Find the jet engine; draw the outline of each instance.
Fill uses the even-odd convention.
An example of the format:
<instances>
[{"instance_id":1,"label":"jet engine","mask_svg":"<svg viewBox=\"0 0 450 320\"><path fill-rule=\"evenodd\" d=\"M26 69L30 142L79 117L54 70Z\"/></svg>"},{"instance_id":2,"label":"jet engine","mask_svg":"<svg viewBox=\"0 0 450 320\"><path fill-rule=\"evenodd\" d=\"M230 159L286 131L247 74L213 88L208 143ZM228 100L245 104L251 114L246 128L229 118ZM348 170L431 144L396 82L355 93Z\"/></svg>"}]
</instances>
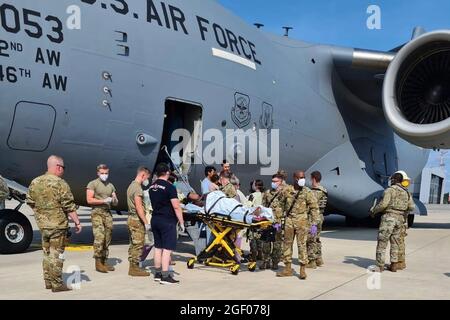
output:
<instances>
[{"instance_id":1,"label":"jet engine","mask_svg":"<svg viewBox=\"0 0 450 320\"><path fill-rule=\"evenodd\" d=\"M406 140L421 147L433 149L450 149L450 31L436 31L420 36L404 46L396 55L390 64L384 79L383 92L383 107L386 118L389 123L397 133Z\"/></svg>"}]
</instances>

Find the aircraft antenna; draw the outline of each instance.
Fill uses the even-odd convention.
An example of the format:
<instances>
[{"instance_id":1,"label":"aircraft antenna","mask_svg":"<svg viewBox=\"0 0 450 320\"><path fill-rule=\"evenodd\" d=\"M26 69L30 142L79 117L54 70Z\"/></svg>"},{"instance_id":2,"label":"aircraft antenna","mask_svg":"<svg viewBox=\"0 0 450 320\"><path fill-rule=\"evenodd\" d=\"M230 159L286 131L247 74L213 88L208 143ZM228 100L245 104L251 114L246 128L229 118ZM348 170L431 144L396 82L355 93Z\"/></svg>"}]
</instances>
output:
<instances>
[{"instance_id":1,"label":"aircraft antenna","mask_svg":"<svg viewBox=\"0 0 450 320\"><path fill-rule=\"evenodd\" d=\"M285 37L289 37L289 31L294 29L295 28L286 26L282 28L285 30L285 34L284 35Z\"/></svg>"}]
</instances>

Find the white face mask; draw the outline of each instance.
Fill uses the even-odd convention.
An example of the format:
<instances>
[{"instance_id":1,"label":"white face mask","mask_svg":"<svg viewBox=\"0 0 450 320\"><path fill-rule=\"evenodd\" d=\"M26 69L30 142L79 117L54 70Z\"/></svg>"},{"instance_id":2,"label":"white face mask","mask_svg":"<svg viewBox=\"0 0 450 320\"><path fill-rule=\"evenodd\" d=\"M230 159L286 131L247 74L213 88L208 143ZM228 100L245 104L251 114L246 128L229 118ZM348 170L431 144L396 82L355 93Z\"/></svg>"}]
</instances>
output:
<instances>
[{"instance_id":1,"label":"white face mask","mask_svg":"<svg viewBox=\"0 0 450 320\"><path fill-rule=\"evenodd\" d=\"M99 177L101 181L106 182L108 180L109 176L108 174L100 174Z\"/></svg>"},{"instance_id":2,"label":"white face mask","mask_svg":"<svg viewBox=\"0 0 450 320\"><path fill-rule=\"evenodd\" d=\"M151 182L147 179L148 180L143 181L143 185L144 187L148 187L150 183Z\"/></svg>"},{"instance_id":3,"label":"white face mask","mask_svg":"<svg viewBox=\"0 0 450 320\"><path fill-rule=\"evenodd\" d=\"M299 179L298 182L299 187L305 187L306 183L306 179L304 177L303 179Z\"/></svg>"}]
</instances>

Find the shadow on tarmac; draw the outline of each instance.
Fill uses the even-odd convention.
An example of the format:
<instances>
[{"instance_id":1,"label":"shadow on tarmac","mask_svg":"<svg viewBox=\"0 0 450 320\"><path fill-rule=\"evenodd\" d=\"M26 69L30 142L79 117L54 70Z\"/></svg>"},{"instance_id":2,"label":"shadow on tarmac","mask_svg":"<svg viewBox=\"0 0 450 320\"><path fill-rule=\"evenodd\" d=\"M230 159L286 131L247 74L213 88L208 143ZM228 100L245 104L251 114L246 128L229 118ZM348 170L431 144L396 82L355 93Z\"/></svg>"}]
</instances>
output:
<instances>
[{"instance_id":1,"label":"shadow on tarmac","mask_svg":"<svg viewBox=\"0 0 450 320\"><path fill-rule=\"evenodd\" d=\"M375 265L376 265L376 261L372 259L365 258L353 256L346 256L343 262L345 264L352 264L361 268L367 269L372 266Z\"/></svg>"}]
</instances>

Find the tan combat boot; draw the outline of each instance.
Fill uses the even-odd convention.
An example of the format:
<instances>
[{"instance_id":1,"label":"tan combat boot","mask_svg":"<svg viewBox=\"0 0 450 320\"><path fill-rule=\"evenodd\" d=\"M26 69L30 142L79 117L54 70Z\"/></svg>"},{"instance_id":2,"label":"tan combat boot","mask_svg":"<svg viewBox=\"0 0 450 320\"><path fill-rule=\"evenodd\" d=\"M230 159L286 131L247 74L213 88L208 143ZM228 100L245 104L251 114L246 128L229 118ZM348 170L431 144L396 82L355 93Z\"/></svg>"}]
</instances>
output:
<instances>
[{"instance_id":1,"label":"tan combat boot","mask_svg":"<svg viewBox=\"0 0 450 320\"><path fill-rule=\"evenodd\" d=\"M406 269L406 262L399 262L397 268L397 269L401 271Z\"/></svg>"},{"instance_id":2,"label":"tan combat boot","mask_svg":"<svg viewBox=\"0 0 450 320\"><path fill-rule=\"evenodd\" d=\"M104 264L103 265L102 259L95 259L95 268L97 272L102 273L108 273L108 270Z\"/></svg>"},{"instance_id":3,"label":"tan combat boot","mask_svg":"<svg viewBox=\"0 0 450 320\"><path fill-rule=\"evenodd\" d=\"M295 274L294 273L291 267L291 263L286 263L284 269L280 272L277 273L277 277L291 277Z\"/></svg>"},{"instance_id":4,"label":"tan combat boot","mask_svg":"<svg viewBox=\"0 0 450 320\"><path fill-rule=\"evenodd\" d=\"M398 263L391 263L390 268L389 270L394 273L396 273L398 270Z\"/></svg>"},{"instance_id":5,"label":"tan combat boot","mask_svg":"<svg viewBox=\"0 0 450 320\"><path fill-rule=\"evenodd\" d=\"M51 290L53 288L51 283L47 281L45 281L45 287L47 290Z\"/></svg>"},{"instance_id":6,"label":"tan combat boot","mask_svg":"<svg viewBox=\"0 0 450 320\"><path fill-rule=\"evenodd\" d=\"M129 276L136 277L149 277L150 275L150 273L144 270L140 269L138 265L130 264L129 271Z\"/></svg>"},{"instance_id":7,"label":"tan combat boot","mask_svg":"<svg viewBox=\"0 0 450 320\"><path fill-rule=\"evenodd\" d=\"M321 267L325 264L324 263L322 258L318 258L316 261L316 265L317 267Z\"/></svg>"},{"instance_id":8,"label":"tan combat boot","mask_svg":"<svg viewBox=\"0 0 450 320\"><path fill-rule=\"evenodd\" d=\"M71 291L73 290L67 287L67 286L63 284L63 285L53 288L52 287L52 291L53 293L66 292Z\"/></svg>"},{"instance_id":9,"label":"tan combat boot","mask_svg":"<svg viewBox=\"0 0 450 320\"><path fill-rule=\"evenodd\" d=\"M306 266L305 265L301 265L300 268L300 279L302 280L306 280L307 278L306 270Z\"/></svg>"},{"instance_id":10,"label":"tan combat boot","mask_svg":"<svg viewBox=\"0 0 450 320\"><path fill-rule=\"evenodd\" d=\"M115 271L115 268L107 263L107 259L103 259L102 262L102 263L105 267L107 270L108 271Z\"/></svg>"},{"instance_id":11,"label":"tan combat boot","mask_svg":"<svg viewBox=\"0 0 450 320\"><path fill-rule=\"evenodd\" d=\"M309 262L306 266L306 268L311 269L317 269L316 261L313 260Z\"/></svg>"}]
</instances>

